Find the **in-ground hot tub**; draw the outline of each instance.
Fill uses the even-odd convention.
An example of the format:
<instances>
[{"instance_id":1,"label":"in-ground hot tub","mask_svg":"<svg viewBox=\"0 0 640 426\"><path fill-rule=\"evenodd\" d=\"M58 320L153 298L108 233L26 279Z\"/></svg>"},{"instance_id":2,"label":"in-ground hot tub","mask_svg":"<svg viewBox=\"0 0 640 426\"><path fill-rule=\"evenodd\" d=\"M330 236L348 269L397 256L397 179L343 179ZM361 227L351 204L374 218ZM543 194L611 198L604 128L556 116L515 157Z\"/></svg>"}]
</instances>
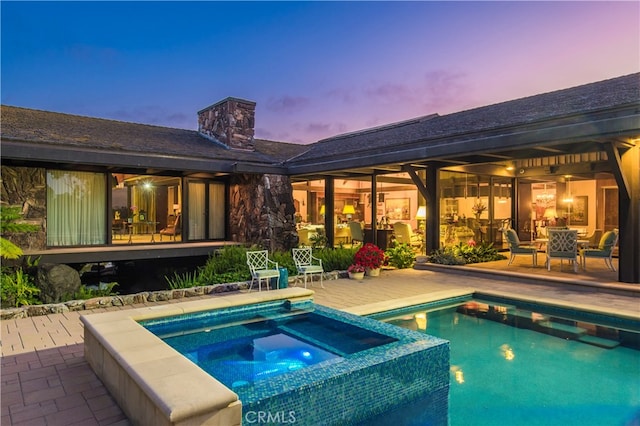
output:
<instances>
[{"instance_id":1,"label":"in-ground hot tub","mask_svg":"<svg viewBox=\"0 0 640 426\"><path fill-rule=\"evenodd\" d=\"M449 376L449 349L447 341L313 304L311 290L293 288L275 291L229 296L163 306L84 316L85 332L85 353L88 361L132 421L144 424L214 424L227 425L265 421L301 424L355 424L417 399L427 400L433 413L433 424L447 424Z\"/></svg>"}]
</instances>

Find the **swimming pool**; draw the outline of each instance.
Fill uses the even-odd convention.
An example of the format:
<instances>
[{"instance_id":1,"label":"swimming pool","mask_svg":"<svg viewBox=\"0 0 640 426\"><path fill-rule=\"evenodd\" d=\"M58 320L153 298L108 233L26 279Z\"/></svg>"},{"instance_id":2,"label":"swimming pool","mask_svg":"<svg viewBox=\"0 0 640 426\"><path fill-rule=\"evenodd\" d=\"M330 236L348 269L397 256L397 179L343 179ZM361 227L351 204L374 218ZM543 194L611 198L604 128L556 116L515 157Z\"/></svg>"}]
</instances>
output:
<instances>
[{"instance_id":1,"label":"swimming pool","mask_svg":"<svg viewBox=\"0 0 640 426\"><path fill-rule=\"evenodd\" d=\"M85 332L85 358L129 418L136 424L165 424L184 425L203 424L278 423L347 425L373 418L401 404L421 399L431 425L447 425L449 378L449 347L447 341L367 318L312 304L313 291L299 288L289 288L276 291L225 296L218 298L82 316ZM237 375L225 376L228 366L218 364L227 361L238 364ZM161 339L158 334L185 349L184 355ZM306 363L307 356L322 358L315 363ZM205 371L211 361L212 375ZM195 364L203 359L202 368Z\"/></svg>"},{"instance_id":2,"label":"swimming pool","mask_svg":"<svg viewBox=\"0 0 640 426\"><path fill-rule=\"evenodd\" d=\"M374 315L377 319L406 328L449 339L451 347L451 377L449 416L450 425L581 425L625 425L640 421L640 325L637 321L554 307L545 307L533 303L485 296L485 300L463 300L441 301L436 304L412 307ZM388 414L382 424L397 425L422 424L419 403Z\"/></svg>"}]
</instances>

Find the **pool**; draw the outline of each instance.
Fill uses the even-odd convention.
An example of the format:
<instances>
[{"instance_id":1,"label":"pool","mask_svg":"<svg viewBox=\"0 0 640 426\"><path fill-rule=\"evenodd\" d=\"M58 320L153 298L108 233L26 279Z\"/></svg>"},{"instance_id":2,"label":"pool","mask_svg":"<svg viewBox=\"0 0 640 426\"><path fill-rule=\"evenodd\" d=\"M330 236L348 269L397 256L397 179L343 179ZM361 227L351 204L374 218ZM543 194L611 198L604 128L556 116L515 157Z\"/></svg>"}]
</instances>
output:
<instances>
[{"instance_id":1,"label":"pool","mask_svg":"<svg viewBox=\"0 0 640 426\"><path fill-rule=\"evenodd\" d=\"M214 310L178 316L144 321L140 324L228 387L237 388L255 383L261 380L298 370L327 361L339 362L354 354L399 341L396 338L338 320L326 310L317 307L309 300L295 304L279 301L248 306L231 310Z\"/></svg>"},{"instance_id":2,"label":"pool","mask_svg":"<svg viewBox=\"0 0 640 426\"><path fill-rule=\"evenodd\" d=\"M451 347L451 378L449 420L451 425L492 425L496 424L521 425L614 425L637 424L640 420L640 324L637 319L622 318L501 297L475 295L474 299L463 297L377 314L373 317L398 326L449 339ZM388 413L384 425L422 424L419 404L411 404L398 411Z\"/></svg>"},{"instance_id":3,"label":"pool","mask_svg":"<svg viewBox=\"0 0 640 426\"><path fill-rule=\"evenodd\" d=\"M449 381L449 345L445 340L363 317L313 304L311 290L290 288L282 290L222 297L155 307L88 315L81 318L85 326L85 358L129 418L137 424L171 425L260 423L310 425L325 424L345 425L366 422L400 405L420 400L431 425L447 425Z\"/></svg>"}]
</instances>

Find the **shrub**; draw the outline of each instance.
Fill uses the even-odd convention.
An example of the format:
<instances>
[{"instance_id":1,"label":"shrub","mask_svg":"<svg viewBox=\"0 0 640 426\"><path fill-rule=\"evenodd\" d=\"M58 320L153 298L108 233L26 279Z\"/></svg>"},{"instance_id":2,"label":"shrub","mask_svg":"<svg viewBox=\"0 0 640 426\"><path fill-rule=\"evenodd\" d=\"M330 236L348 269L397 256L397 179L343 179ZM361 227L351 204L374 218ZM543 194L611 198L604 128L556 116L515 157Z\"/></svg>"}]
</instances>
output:
<instances>
[{"instance_id":1,"label":"shrub","mask_svg":"<svg viewBox=\"0 0 640 426\"><path fill-rule=\"evenodd\" d=\"M394 245L386 250L385 253L388 259L388 263L393 266L399 269L409 268L413 265L415 258L415 254L412 248L408 244L400 243L402 244L396 243Z\"/></svg>"},{"instance_id":2,"label":"shrub","mask_svg":"<svg viewBox=\"0 0 640 426\"><path fill-rule=\"evenodd\" d=\"M479 244L474 243L472 244L462 242L457 245L443 248L433 251L428 257L428 261L432 263L451 265L459 265L473 263L479 263L497 260L506 259L506 257L498 252L492 243L483 242Z\"/></svg>"},{"instance_id":3,"label":"shrub","mask_svg":"<svg viewBox=\"0 0 640 426\"><path fill-rule=\"evenodd\" d=\"M114 287L118 286L118 282L112 282L110 283L101 283L97 287L81 285L78 291L74 294L68 297L65 297L64 300L83 300L90 299L96 297L101 297L115 295L118 293L113 291Z\"/></svg>"},{"instance_id":4,"label":"shrub","mask_svg":"<svg viewBox=\"0 0 640 426\"><path fill-rule=\"evenodd\" d=\"M347 269L354 261L355 254L357 250L356 248L321 248L323 249L314 250L314 256L320 258L323 263L323 267L325 271L334 271L338 270L343 271Z\"/></svg>"},{"instance_id":5,"label":"shrub","mask_svg":"<svg viewBox=\"0 0 640 426\"><path fill-rule=\"evenodd\" d=\"M13 270L9 268L2 268L2 274L0 278L0 292L2 303L2 307L17 307L25 305L31 305L41 303L37 296L41 291L34 285L32 277L20 268Z\"/></svg>"}]
</instances>

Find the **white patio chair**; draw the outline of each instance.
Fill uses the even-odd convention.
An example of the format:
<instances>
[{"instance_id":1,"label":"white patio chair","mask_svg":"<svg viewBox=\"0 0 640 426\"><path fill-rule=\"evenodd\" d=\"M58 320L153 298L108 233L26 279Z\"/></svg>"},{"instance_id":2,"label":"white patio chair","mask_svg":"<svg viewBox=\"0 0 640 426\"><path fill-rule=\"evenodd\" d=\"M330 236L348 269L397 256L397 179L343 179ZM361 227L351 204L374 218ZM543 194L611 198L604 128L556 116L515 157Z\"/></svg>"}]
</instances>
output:
<instances>
[{"instance_id":1,"label":"white patio chair","mask_svg":"<svg viewBox=\"0 0 640 426\"><path fill-rule=\"evenodd\" d=\"M549 240L547 244L546 255L547 256L546 263L547 268L550 272L552 259L560 259L562 268L562 261L566 259L573 263L574 272L577 272L578 263L577 254L577 230L563 230L551 229L549 232Z\"/></svg>"},{"instance_id":2,"label":"white patio chair","mask_svg":"<svg viewBox=\"0 0 640 426\"><path fill-rule=\"evenodd\" d=\"M292 253L294 262L299 275L303 275L305 289L307 286L307 278L310 277L313 286L313 275L319 275L321 288L324 288L323 281L324 270L323 269L322 260L313 256L311 248L293 248Z\"/></svg>"},{"instance_id":3,"label":"white patio chair","mask_svg":"<svg viewBox=\"0 0 640 426\"><path fill-rule=\"evenodd\" d=\"M262 280L264 280L268 291L269 289L270 278L277 278L277 288L280 288L280 272L278 268L278 263L269 259L268 256L268 250L261 250L257 251L246 251L247 261L252 277L249 291L251 291L254 281L258 282L259 291L261 291L261 286Z\"/></svg>"}]
</instances>

